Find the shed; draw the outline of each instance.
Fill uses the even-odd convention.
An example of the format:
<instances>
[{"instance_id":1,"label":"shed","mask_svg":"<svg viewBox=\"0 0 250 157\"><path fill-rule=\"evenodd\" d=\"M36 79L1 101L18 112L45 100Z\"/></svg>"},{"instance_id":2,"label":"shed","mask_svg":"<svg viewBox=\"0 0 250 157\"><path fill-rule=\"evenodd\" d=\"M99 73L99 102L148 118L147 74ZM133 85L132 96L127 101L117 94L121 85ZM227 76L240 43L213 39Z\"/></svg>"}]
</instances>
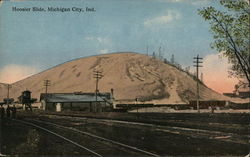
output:
<instances>
[{"instance_id":1,"label":"shed","mask_svg":"<svg viewBox=\"0 0 250 157\"><path fill-rule=\"evenodd\" d=\"M46 93L48 94L43 93L40 95L40 99L42 106L43 110L50 110L59 112L63 110L76 110L74 111L99 112L108 110L112 107L112 103L110 97L110 93L99 93L96 97L95 93Z\"/></svg>"}]
</instances>

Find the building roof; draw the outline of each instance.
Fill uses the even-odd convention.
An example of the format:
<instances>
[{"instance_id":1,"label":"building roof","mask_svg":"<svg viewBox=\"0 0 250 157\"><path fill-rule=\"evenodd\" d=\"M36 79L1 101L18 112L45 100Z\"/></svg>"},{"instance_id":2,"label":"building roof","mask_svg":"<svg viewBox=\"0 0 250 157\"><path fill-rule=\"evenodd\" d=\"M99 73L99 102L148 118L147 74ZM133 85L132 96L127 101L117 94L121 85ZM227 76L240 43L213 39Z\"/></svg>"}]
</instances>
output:
<instances>
[{"instance_id":1,"label":"building roof","mask_svg":"<svg viewBox=\"0 0 250 157\"><path fill-rule=\"evenodd\" d=\"M248 85L250 84L243 82L244 83L238 86L240 87L236 90L239 92L250 92L250 87Z\"/></svg>"},{"instance_id":2,"label":"building roof","mask_svg":"<svg viewBox=\"0 0 250 157\"><path fill-rule=\"evenodd\" d=\"M33 93L31 91L27 90L26 90L21 93Z\"/></svg>"},{"instance_id":3,"label":"building roof","mask_svg":"<svg viewBox=\"0 0 250 157\"><path fill-rule=\"evenodd\" d=\"M46 102L60 103L64 103L83 102L94 102L96 101L96 97L94 93L85 93L81 94L69 93L47 93L49 94L42 93L40 99L41 100L45 100L46 98ZM97 97L97 102L106 102L104 101L108 98L104 95L100 95L98 96Z\"/></svg>"}]
</instances>

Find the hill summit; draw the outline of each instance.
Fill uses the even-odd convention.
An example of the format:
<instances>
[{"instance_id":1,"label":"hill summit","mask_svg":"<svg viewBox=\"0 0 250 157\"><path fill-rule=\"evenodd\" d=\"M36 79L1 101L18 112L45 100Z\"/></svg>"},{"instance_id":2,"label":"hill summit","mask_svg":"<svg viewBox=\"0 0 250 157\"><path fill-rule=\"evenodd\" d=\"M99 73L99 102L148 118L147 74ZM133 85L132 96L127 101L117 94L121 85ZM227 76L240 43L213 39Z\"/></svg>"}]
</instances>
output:
<instances>
[{"instance_id":1,"label":"hill summit","mask_svg":"<svg viewBox=\"0 0 250 157\"><path fill-rule=\"evenodd\" d=\"M99 92L110 92L111 89L114 89L114 96L116 100L133 101L137 98L142 101L157 103L183 103L196 98L196 80L190 75L185 72L180 70L173 66L165 63L157 59L142 54L126 52L127 53L121 53L107 54L82 58L67 62L54 67L12 84L11 93L10 95L16 99L21 93L22 91L27 89L32 92L32 97L39 98L40 94L45 92L45 89L43 85L44 80L49 79L51 82L47 92L54 93L80 92L95 92L95 80L93 71L97 69L102 71L102 77L99 82ZM225 99L227 98L206 87L204 84L200 83L200 95L201 99L206 100L216 99L218 100ZM1 93L0 97L3 98L5 92ZM4 85L0 85L2 90Z\"/></svg>"}]
</instances>

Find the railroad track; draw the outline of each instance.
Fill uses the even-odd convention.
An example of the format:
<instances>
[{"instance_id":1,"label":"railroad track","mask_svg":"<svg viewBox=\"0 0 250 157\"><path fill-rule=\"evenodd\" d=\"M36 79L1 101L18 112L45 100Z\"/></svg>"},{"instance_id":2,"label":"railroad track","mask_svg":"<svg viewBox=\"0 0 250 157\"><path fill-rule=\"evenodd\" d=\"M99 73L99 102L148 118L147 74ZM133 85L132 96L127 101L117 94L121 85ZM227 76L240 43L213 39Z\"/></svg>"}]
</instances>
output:
<instances>
[{"instance_id":1,"label":"railroad track","mask_svg":"<svg viewBox=\"0 0 250 157\"><path fill-rule=\"evenodd\" d=\"M86 132L70 127L65 126L46 121L31 119L27 120L12 120L18 122L37 128L64 140L65 141L70 143L90 153L94 156L102 157L105 156L119 156L117 155L124 156L150 156L159 157L159 155L125 144L112 140L102 137ZM79 136L79 138L69 139L71 138L66 137L65 132ZM84 145L81 141L89 141L89 144L88 142ZM119 155L114 153L119 152ZM109 149L111 153L110 155L109 153Z\"/></svg>"},{"instance_id":2,"label":"railroad track","mask_svg":"<svg viewBox=\"0 0 250 157\"><path fill-rule=\"evenodd\" d=\"M224 132L220 131L215 131L203 129L189 128L185 127L171 126L164 126L147 123L139 122L134 122L121 120L109 119L93 118L72 116L60 115L53 115L52 113L52 116L63 118L72 118L82 120L88 120L88 121L92 120L93 122L104 123L109 123L109 122L113 123L117 123L127 125L133 125L145 127L151 127L155 128L156 131L161 131L170 133L178 135L180 135L180 134L189 136L193 137L197 137L197 135L202 138L208 138L217 140L222 141L235 143L244 144L248 144L250 143L246 140L244 139L249 139L250 137L249 135L240 135L233 133Z\"/></svg>"}]
</instances>

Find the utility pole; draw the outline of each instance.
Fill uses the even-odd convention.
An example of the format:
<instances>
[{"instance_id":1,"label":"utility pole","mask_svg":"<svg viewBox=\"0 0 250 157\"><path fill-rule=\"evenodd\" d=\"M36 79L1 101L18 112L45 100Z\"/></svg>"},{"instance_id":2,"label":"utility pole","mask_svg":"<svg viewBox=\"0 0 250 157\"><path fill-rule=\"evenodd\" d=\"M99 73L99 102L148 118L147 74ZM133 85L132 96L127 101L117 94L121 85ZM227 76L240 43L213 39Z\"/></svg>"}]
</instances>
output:
<instances>
[{"instance_id":1,"label":"utility pole","mask_svg":"<svg viewBox=\"0 0 250 157\"><path fill-rule=\"evenodd\" d=\"M46 95L48 91L48 85L49 87L51 85L51 81L47 79L48 80L44 80L45 92Z\"/></svg>"},{"instance_id":2,"label":"utility pole","mask_svg":"<svg viewBox=\"0 0 250 157\"><path fill-rule=\"evenodd\" d=\"M8 84L7 87L7 97L9 100L9 90L10 92L11 85Z\"/></svg>"},{"instance_id":3,"label":"utility pole","mask_svg":"<svg viewBox=\"0 0 250 157\"><path fill-rule=\"evenodd\" d=\"M158 54L159 52L159 59L161 60L162 59L161 52L161 47L160 45L158 52L159 50Z\"/></svg>"},{"instance_id":4,"label":"utility pole","mask_svg":"<svg viewBox=\"0 0 250 157\"><path fill-rule=\"evenodd\" d=\"M147 54L148 57L148 44L146 48Z\"/></svg>"},{"instance_id":5,"label":"utility pole","mask_svg":"<svg viewBox=\"0 0 250 157\"><path fill-rule=\"evenodd\" d=\"M201 67L203 66L199 64L203 63L202 60L204 58L199 57L199 55L197 55L197 57L192 58L194 59L193 64L194 62L194 67L196 67L196 71L197 83L197 101L196 99L197 109L198 113L200 113L199 102L199 67Z\"/></svg>"},{"instance_id":6,"label":"utility pole","mask_svg":"<svg viewBox=\"0 0 250 157\"><path fill-rule=\"evenodd\" d=\"M139 118L138 109L138 98L135 98L135 105L137 110L136 114L137 116L137 120Z\"/></svg>"},{"instance_id":7,"label":"utility pole","mask_svg":"<svg viewBox=\"0 0 250 157\"><path fill-rule=\"evenodd\" d=\"M173 66L175 63L174 54L172 54L170 62L171 62Z\"/></svg>"},{"instance_id":8,"label":"utility pole","mask_svg":"<svg viewBox=\"0 0 250 157\"><path fill-rule=\"evenodd\" d=\"M94 112L96 112L97 102L97 95L99 92L98 86L99 80L103 77L102 72L101 70L95 70L93 71L94 73L94 77L96 80L96 84L95 97L95 101Z\"/></svg>"},{"instance_id":9,"label":"utility pole","mask_svg":"<svg viewBox=\"0 0 250 157\"><path fill-rule=\"evenodd\" d=\"M10 101L9 97L9 93L11 86L9 83L7 86L7 105L9 105Z\"/></svg>"}]
</instances>

